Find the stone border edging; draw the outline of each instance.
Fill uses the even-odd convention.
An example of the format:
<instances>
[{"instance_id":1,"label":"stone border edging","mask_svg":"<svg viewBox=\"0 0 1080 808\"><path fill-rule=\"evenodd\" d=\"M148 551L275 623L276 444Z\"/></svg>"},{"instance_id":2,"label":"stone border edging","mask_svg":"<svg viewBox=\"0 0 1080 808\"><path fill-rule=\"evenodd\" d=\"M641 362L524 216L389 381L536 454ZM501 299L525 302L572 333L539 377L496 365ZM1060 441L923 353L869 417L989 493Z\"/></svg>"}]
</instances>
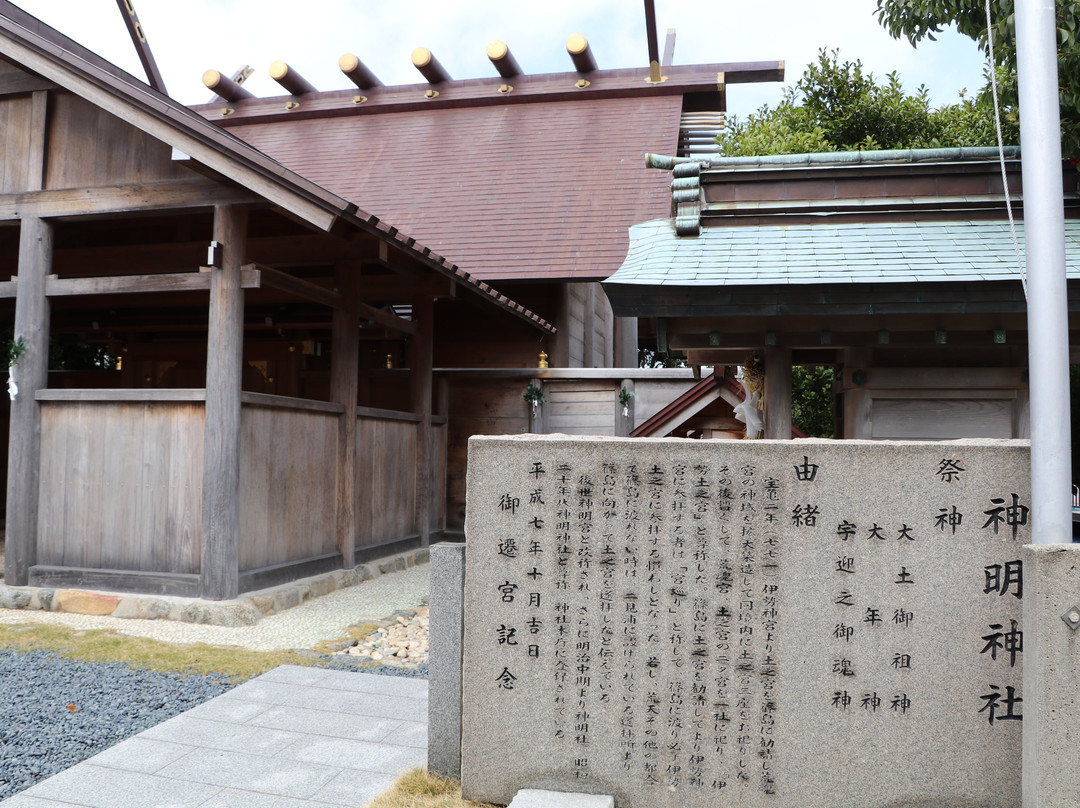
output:
<instances>
[{"instance_id":1,"label":"stone border edging","mask_svg":"<svg viewBox=\"0 0 1080 808\"><path fill-rule=\"evenodd\" d=\"M162 619L199 624L232 627L253 625L266 616L285 611L311 599L373 579L390 572L400 571L429 561L429 549L422 548L347 569L339 570L248 593L235 600L213 601L183 597L117 593L95 590L61 589L0 585L0 609L34 610L146 620Z\"/></svg>"}]
</instances>

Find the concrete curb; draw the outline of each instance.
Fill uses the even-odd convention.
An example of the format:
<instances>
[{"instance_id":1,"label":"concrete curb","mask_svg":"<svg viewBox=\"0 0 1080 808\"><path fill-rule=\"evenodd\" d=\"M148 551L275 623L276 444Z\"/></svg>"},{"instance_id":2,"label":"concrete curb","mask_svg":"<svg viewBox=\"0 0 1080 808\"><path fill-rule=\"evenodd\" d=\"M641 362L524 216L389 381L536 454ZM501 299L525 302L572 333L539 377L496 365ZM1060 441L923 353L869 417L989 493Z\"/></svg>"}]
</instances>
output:
<instances>
[{"instance_id":1,"label":"concrete curb","mask_svg":"<svg viewBox=\"0 0 1080 808\"><path fill-rule=\"evenodd\" d=\"M0 584L0 609L36 610L150 620L158 619L230 627L253 625L266 616L279 613L312 599L397 571L429 562L429 549L422 548L347 569L339 570L248 593L236 600L214 601L181 597L119 593L95 590L57 589L38 587L17 587Z\"/></svg>"}]
</instances>

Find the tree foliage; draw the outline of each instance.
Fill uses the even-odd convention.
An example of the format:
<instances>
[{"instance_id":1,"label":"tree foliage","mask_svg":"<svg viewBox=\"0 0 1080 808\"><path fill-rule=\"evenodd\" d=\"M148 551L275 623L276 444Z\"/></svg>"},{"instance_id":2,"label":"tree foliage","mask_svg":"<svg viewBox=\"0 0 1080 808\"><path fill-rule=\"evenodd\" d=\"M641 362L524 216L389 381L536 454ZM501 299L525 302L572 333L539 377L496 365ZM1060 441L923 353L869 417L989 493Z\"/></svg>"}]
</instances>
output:
<instances>
[{"instance_id":1,"label":"tree foliage","mask_svg":"<svg viewBox=\"0 0 1080 808\"><path fill-rule=\"evenodd\" d=\"M786 89L783 100L773 109L767 106L743 120L731 118L717 140L720 153L726 156L771 155L853 150L929 148L992 145L996 142L992 108L980 99L962 97L958 103L931 109L927 90L921 86L915 94L906 94L896 72L888 74L883 84L876 81L873 74L865 71L860 60L840 62L838 51L821 51L816 62L809 65L794 86Z\"/></svg>"},{"instance_id":2,"label":"tree foliage","mask_svg":"<svg viewBox=\"0 0 1080 808\"><path fill-rule=\"evenodd\" d=\"M925 39L933 40L936 34L954 24L960 33L976 41L985 52L987 44L987 24L985 0L877 0L877 18L882 25L895 39L905 38L914 46ZM1066 0L1056 0L1056 23L1058 39L1058 72L1062 130L1062 149L1065 156L1080 156L1080 4ZM1015 108L1017 104L1016 41L1014 6L1012 0L991 0L991 24L1000 95L1004 106ZM980 95L984 101L990 90L986 86Z\"/></svg>"},{"instance_id":3,"label":"tree foliage","mask_svg":"<svg viewBox=\"0 0 1080 808\"><path fill-rule=\"evenodd\" d=\"M810 437L834 438L834 398L833 389L834 369L829 366L806 367L795 365L792 369L792 423Z\"/></svg>"}]
</instances>

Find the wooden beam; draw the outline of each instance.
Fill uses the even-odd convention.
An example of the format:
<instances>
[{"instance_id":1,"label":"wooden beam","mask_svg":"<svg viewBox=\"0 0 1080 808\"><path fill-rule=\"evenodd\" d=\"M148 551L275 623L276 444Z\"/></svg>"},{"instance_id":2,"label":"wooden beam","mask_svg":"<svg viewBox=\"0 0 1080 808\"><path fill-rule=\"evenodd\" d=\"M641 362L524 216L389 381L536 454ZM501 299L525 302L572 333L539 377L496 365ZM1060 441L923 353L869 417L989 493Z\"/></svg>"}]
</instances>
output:
<instances>
[{"instance_id":1,"label":"wooden beam","mask_svg":"<svg viewBox=\"0 0 1080 808\"><path fill-rule=\"evenodd\" d=\"M336 532L337 544L345 568L354 567L357 537L356 466L356 434L358 387L359 342L358 319L355 306L345 304L337 307L333 310L331 349L331 399L345 408L339 420L336 480ZM335 268L335 279L343 300L352 303L356 301L356 274L346 263Z\"/></svg>"},{"instance_id":2,"label":"wooden beam","mask_svg":"<svg viewBox=\"0 0 1080 808\"><path fill-rule=\"evenodd\" d=\"M208 271L180 273L165 273L153 275L125 275L83 278L61 278L51 275L46 282L46 295L50 297L91 295L207 291L211 289L213 272ZM260 288L263 284L261 272L248 265L242 269L240 277L240 288ZM0 297L3 296L3 283L0 283Z\"/></svg>"},{"instance_id":3,"label":"wooden beam","mask_svg":"<svg viewBox=\"0 0 1080 808\"><path fill-rule=\"evenodd\" d=\"M146 37L145 33L132 4L132 0L117 0L119 9L124 18L126 26L141 63L147 75L149 84L156 90L164 95L168 94L161 74Z\"/></svg>"},{"instance_id":4,"label":"wooden beam","mask_svg":"<svg viewBox=\"0 0 1080 808\"><path fill-rule=\"evenodd\" d=\"M19 391L10 409L6 526L5 581L8 585L25 586L29 581L29 569L36 563L39 468L40 464L40 406L36 399L37 390L47 387L49 329L50 308L45 292L46 277L51 271L54 229L50 222L37 218L23 219L20 231L18 266L22 279L15 307L14 338L25 342L25 351L17 362L15 376Z\"/></svg>"},{"instance_id":5,"label":"wooden beam","mask_svg":"<svg viewBox=\"0 0 1080 808\"><path fill-rule=\"evenodd\" d=\"M26 73L19 72L0 75L0 97L8 95L20 95L45 90L57 89L57 84L46 79Z\"/></svg>"},{"instance_id":6,"label":"wooden beam","mask_svg":"<svg viewBox=\"0 0 1080 808\"><path fill-rule=\"evenodd\" d=\"M258 203L261 198L245 189L217 181L200 178L189 180L174 180L136 184L38 191L0 196L0 221L17 219L29 216L56 218L160 210L211 208L218 204Z\"/></svg>"},{"instance_id":7,"label":"wooden beam","mask_svg":"<svg viewBox=\"0 0 1080 808\"><path fill-rule=\"evenodd\" d=\"M202 598L218 600L235 598L238 594L240 513L239 500L241 388L243 336L243 293L241 287L241 268L244 258L247 217L245 208L223 205L215 210L213 238L223 246L222 268L210 271L211 280L206 381L206 399L204 437L203 528L200 585Z\"/></svg>"},{"instance_id":8,"label":"wooden beam","mask_svg":"<svg viewBox=\"0 0 1080 808\"><path fill-rule=\"evenodd\" d=\"M277 289L307 300L322 304L334 309L341 308L344 304L343 296L339 293L273 268L258 263L249 263L244 266L244 270L257 270L261 275L261 283L263 287Z\"/></svg>"},{"instance_id":9,"label":"wooden beam","mask_svg":"<svg viewBox=\"0 0 1080 808\"><path fill-rule=\"evenodd\" d=\"M355 303L359 316L391 329L411 335L416 335L418 331L416 322L403 319L393 314L374 307L362 302L358 301Z\"/></svg>"}]
</instances>

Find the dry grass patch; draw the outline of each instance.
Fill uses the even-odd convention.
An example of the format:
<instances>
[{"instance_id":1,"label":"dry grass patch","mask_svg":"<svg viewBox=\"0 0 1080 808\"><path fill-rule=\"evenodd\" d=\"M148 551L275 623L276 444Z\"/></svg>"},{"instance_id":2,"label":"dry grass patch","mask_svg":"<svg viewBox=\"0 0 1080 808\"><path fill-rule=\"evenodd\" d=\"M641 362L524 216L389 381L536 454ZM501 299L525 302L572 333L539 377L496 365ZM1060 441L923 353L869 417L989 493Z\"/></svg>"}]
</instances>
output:
<instances>
[{"instance_id":1,"label":"dry grass patch","mask_svg":"<svg viewBox=\"0 0 1080 808\"><path fill-rule=\"evenodd\" d=\"M314 661L291 651L262 652L233 647L221 647L200 643L188 645L174 645L147 638L131 637L104 630L78 630L63 626L35 624L27 625L0 626L0 648L19 651L48 650L70 659L92 662L121 662L140 669L184 674L221 675L235 681L243 681L284 664L311 665Z\"/></svg>"},{"instance_id":2,"label":"dry grass patch","mask_svg":"<svg viewBox=\"0 0 1080 808\"><path fill-rule=\"evenodd\" d=\"M462 800L460 783L431 773L422 768L414 768L401 775L390 788L365 806L365 808L497 808L493 804Z\"/></svg>"}]
</instances>

